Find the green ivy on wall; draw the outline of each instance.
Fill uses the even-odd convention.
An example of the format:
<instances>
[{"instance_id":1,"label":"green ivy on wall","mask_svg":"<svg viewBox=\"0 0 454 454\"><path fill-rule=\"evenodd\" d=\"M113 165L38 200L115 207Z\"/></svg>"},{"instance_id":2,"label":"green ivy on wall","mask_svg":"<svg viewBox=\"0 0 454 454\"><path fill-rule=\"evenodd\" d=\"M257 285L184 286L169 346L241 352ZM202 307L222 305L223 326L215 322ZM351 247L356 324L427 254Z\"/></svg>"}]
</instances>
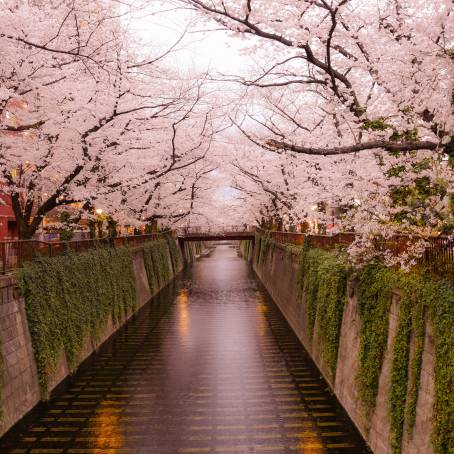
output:
<instances>
[{"instance_id":1,"label":"green ivy on wall","mask_svg":"<svg viewBox=\"0 0 454 454\"><path fill-rule=\"evenodd\" d=\"M348 267L344 255L335 250L327 251L306 246L278 245L300 262L298 283L305 305L310 337L316 331L321 345L321 356L335 377L341 323L346 296L346 286L349 278L357 280L359 314L361 318L359 362L357 381L359 394L368 418L376 406L380 375L388 341L388 328L393 292L398 291L398 312L396 333L391 350L391 389L389 399L389 414L391 423L392 447L396 454L400 454L404 430L411 438L416 417L416 409L420 385L426 314L432 323L435 348L435 395L433 425L433 447L436 454L454 453L454 284L420 270L408 274L387 268L379 263L372 263L359 271L353 271ZM270 238L256 235L254 262L258 265L263 265L277 244Z\"/></svg>"},{"instance_id":2,"label":"green ivy on wall","mask_svg":"<svg viewBox=\"0 0 454 454\"><path fill-rule=\"evenodd\" d=\"M198 256L199 255L202 253L202 242L198 241L199 242L195 242L195 252Z\"/></svg>"},{"instance_id":3,"label":"green ivy on wall","mask_svg":"<svg viewBox=\"0 0 454 454\"><path fill-rule=\"evenodd\" d=\"M256 235L256 264L264 264L268 258L271 251L278 247L284 250L287 255L293 255L300 265L298 276L298 285L305 303L308 324L307 326L311 339L316 329L321 345L321 359L327 366L333 380L335 376L341 325L344 305L346 300L346 289L348 273L348 267L345 258L341 254L306 247L278 244L268 236Z\"/></svg>"},{"instance_id":4,"label":"green ivy on wall","mask_svg":"<svg viewBox=\"0 0 454 454\"><path fill-rule=\"evenodd\" d=\"M369 264L358 276L358 307L361 318L359 362L358 384L359 392L366 410L368 419L375 406L378 391L381 368L387 344L388 336L389 313L392 299L392 293L394 281L392 271L385 268L378 264Z\"/></svg>"},{"instance_id":5,"label":"green ivy on wall","mask_svg":"<svg viewBox=\"0 0 454 454\"><path fill-rule=\"evenodd\" d=\"M405 429L411 438L416 416L416 409L420 385L422 361L425 333L425 314L428 313L434 332L435 352L435 393L433 427L433 445L435 454L443 454L454 451L454 351L454 287L451 283L424 272L415 272L408 274L388 269L378 263L369 267L360 274L360 291L358 297L362 322L361 347L368 354L360 355L359 383L364 383L360 390L363 401L370 409L375 408L375 401L378 390L378 383L388 336L389 311L393 289L399 289L399 299L397 329L392 348L391 385L389 404L393 453L401 453L403 435ZM368 389L366 383L372 385Z\"/></svg>"},{"instance_id":6,"label":"green ivy on wall","mask_svg":"<svg viewBox=\"0 0 454 454\"><path fill-rule=\"evenodd\" d=\"M242 256L243 257L247 260L248 260L250 251L251 243L251 241L249 240L243 240L241 241L240 242L240 252Z\"/></svg>"},{"instance_id":7,"label":"green ivy on wall","mask_svg":"<svg viewBox=\"0 0 454 454\"><path fill-rule=\"evenodd\" d=\"M170 235L166 235L166 239L168 246L170 254L172 264L172 268L175 275L179 269L180 262L181 258L179 247L174 236L169 234Z\"/></svg>"},{"instance_id":8,"label":"green ivy on wall","mask_svg":"<svg viewBox=\"0 0 454 454\"><path fill-rule=\"evenodd\" d=\"M260 264L262 265L267 261L269 254L274 248L276 244L274 240L272 240L269 236L265 235L256 235L256 240L255 253L254 260L256 264Z\"/></svg>"},{"instance_id":9,"label":"green ivy on wall","mask_svg":"<svg viewBox=\"0 0 454 454\"><path fill-rule=\"evenodd\" d=\"M79 365L79 354L88 338L97 341L110 316L115 322L136 306L136 294L132 264L131 252L127 249L98 248L76 255L72 254L51 258L42 258L26 263L22 269L18 271L18 282L24 298L26 311L38 373L39 382L43 399L48 398L49 379L54 372L60 355L64 353L72 371Z\"/></svg>"},{"instance_id":10,"label":"green ivy on wall","mask_svg":"<svg viewBox=\"0 0 454 454\"><path fill-rule=\"evenodd\" d=\"M152 292L159 289L169 282L172 273L171 264L176 258L171 258L171 263L169 263L169 254L172 250L169 246L170 240L169 242L165 239L159 239L159 240L148 243L143 247L143 253L145 268L147 275L150 288Z\"/></svg>"},{"instance_id":11,"label":"green ivy on wall","mask_svg":"<svg viewBox=\"0 0 454 454\"><path fill-rule=\"evenodd\" d=\"M195 259L194 245L193 242L187 242L185 243L186 251L186 255L189 259L189 262L193 262Z\"/></svg>"},{"instance_id":12,"label":"green ivy on wall","mask_svg":"<svg viewBox=\"0 0 454 454\"><path fill-rule=\"evenodd\" d=\"M309 249L304 255L301 262L302 272L301 280L303 291L303 297L307 308L308 328L311 337L316 330L321 346L321 360L328 366L333 382L335 377L342 319L346 296L348 269L346 261L338 255L318 249Z\"/></svg>"}]
</instances>

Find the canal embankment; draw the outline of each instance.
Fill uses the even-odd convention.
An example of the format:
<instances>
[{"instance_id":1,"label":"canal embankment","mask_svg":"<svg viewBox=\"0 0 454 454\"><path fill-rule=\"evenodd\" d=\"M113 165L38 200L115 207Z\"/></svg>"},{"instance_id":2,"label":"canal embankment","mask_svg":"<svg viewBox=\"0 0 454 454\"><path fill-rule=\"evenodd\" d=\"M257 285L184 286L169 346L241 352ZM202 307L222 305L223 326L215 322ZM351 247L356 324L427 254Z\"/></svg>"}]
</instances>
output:
<instances>
[{"instance_id":1,"label":"canal embankment","mask_svg":"<svg viewBox=\"0 0 454 454\"><path fill-rule=\"evenodd\" d=\"M136 248L98 248L81 253L41 259L27 263L17 274L0 277L0 321L1 371L0 403L1 407L0 436L6 432L43 399L47 399L54 388L77 369L80 364L93 353L159 291L169 283L184 267L184 263L193 261L203 251L199 243L188 243L182 252L173 236L169 235L164 239L150 242Z\"/></svg>"},{"instance_id":2,"label":"canal embankment","mask_svg":"<svg viewBox=\"0 0 454 454\"><path fill-rule=\"evenodd\" d=\"M405 274L374 263L359 271L352 270L340 252L298 247L277 243L268 237L257 235L255 244L243 242L241 248L243 256L247 257L257 275L320 370L333 392L373 451L380 454L397 453L420 454L453 452L454 397L453 393L454 375L453 348L454 284L422 272Z\"/></svg>"},{"instance_id":3,"label":"canal embankment","mask_svg":"<svg viewBox=\"0 0 454 454\"><path fill-rule=\"evenodd\" d=\"M0 440L0 453L30 452L35 453L80 452L117 453L122 452L160 454L189 453L330 453L367 454L366 447L279 310L248 265L237 255L236 246L224 242L211 249L211 253L185 269L175 280L148 303L114 336L61 387L57 389L47 403L40 406Z\"/></svg>"}]
</instances>

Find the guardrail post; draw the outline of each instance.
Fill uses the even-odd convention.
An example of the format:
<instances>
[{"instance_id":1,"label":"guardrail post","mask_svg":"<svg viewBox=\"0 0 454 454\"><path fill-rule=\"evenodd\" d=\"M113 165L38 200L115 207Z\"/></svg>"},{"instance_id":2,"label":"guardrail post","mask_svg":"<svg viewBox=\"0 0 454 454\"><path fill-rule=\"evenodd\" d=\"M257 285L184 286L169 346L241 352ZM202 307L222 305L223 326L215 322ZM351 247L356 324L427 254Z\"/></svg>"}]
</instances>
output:
<instances>
[{"instance_id":1,"label":"guardrail post","mask_svg":"<svg viewBox=\"0 0 454 454\"><path fill-rule=\"evenodd\" d=\"M2 274L6 274L7 257L6 256L6 243L2 243Z\"/></svg>"}]
</instances>

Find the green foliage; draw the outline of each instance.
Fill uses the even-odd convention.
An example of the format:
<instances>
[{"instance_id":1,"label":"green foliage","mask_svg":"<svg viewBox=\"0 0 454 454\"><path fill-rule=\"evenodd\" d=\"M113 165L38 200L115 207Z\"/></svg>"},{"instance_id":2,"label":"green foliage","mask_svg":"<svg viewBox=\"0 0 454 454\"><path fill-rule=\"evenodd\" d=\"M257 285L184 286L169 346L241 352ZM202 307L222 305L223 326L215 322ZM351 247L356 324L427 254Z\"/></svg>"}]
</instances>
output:
<instances>
[{"instance_id":1,"label":"green foliage","mask_svg":"<svg viewBox=\"0 0 454 454\"><path fill-rule=\"evenodd\" d=\"M308 331L312 337L314 330L319 334L322 359L329 366L334 378L336 365L342 315L346 297L346 284L349 277L357 279L358 285L358 307L361 319L359 360L357 380L359 395L365 409L366 417L370 416L375 407L384 356L387 348L389 319L393 290L397 288L400 292L397 329L391 352L391 386L389 402L389 413L391 424L391 443L395 454L400 454L404 429L411 437L414 426L420 383L425 334L425 313L429 317L433 331L435 350L435 395L433 425L433 445L435 454L445 454L454 450L454 285L422 271L408 274L384 267L381 263L372 263L353 275L347 266L344 257L337 251L328 251L312 248L307 241L303 247L288 245L284 247L288 254L293 254L300 263L298 286L304 296L308 322ZM269 238L256 235L255 263L261 264L265 262L269 252L276 244Z\"/></svg>"},{"instance_id":2,"label":"green foliage","mask_svg":"<svg viewBox=\"0 0 454 454\"><path fill-rule=\"evenodd\" d=\"M156 291L168 283L172 276L171 264L169 262L169 243L165 239L161 239L146 244L143 248L143 252L144 262L149 284L151 290Z\"/></svg>"},{"instance_id":3,"label":"green foliage","mask_svg":"<svg viewBox=\"0 0 454 454\"><path fill-rule=\"evenodd\" d=\"M79 354L85 342L90 338L96 343L110 316L115 321L119 320L129 311L136 307L136 294L132 264L131 252L125 248L117 249L99 248L76 255L72 254L53 258L42 258L26 263L18 273L18 280L25 302L27 316L37 368L42 397L47 399L49 380L54 371L61 354L65 355L72 371L79 365Z\"/></svg>"},{"instance_id":4,"label":"green foliage","mask_svg":"<svg viewBox=\"0 0 454 454\"><path fill-rule=\"evenodd\" d=\"M377 264L370 264L360 273L358 284L358 306L362 322L360 332L359 374L357 378L360 395L368 413L374 409L378 389L379 379L383 357L387 346L389 311L391 302L393 283L393 272Z\"/></svg>"},{"instance_id":5,"label":"green foliage","mask_svg":"<svg viewBox=\"0 0 454 454\"><path fill-rule=\"evenodd\" d=\"M388 335L389 310L393 288L398 288L401 293L399 304L398 326L392 350L391 389L389 405L390 412L393 452L400 453L404 428L411 436L416 416L416 408L420 385L425 322L424 313L428 313L434 330L435 352L435 391L433 444L435 454L454 452L454 352L452 347L454 343L454 286L431 275L414 273L406 274L388 269L381 265L377 264L368 267L361 273L358 300L362 320L359 380L362 400L369 409L374 409L378 387L378 382ZM410 340L413 334L414 348L410 358Z\"/></svg>"},{"instance_id":6,"label":"green foliage","mask_svg":"<svg viewBox=\"0 0 454 454\"><path fill-rule=\"evenodd\" d=\"M168 234L167 236L166 234L166 239L168 246L170 254L173 271L175 275L179 269L180 262L181 258L179 247L175 239L172 235Z\"/></svg>"},{"instance_id":7,"label":"green foliage","mask_svg":"<svg viewBox=\"0 0 454 454\"><path fill-rule=\"evenodd\" d=\"M242 240L244 241L240 241L240 251L242 256L247 260L248 260L250 251L251 243L251 241L247 240Z\"/></svg>"},{"instance_id":8,"label":"green foliage","mask_svg":"<svg viewBox=\"0 0 454 454\"><path fill-rule=\"evenodd\" d=\"M413 112L414 112L414 107L410 105L406 105L408 106L404 106L401 110L401 112L405 114L409 114Z\"/></svg>"},{"instance_id":9,"label":"green foliage","mask_svg":"<svg viewBox=\"0 0 454 454\"><path fill-rule=\"evenodd\" d=\"M74 232L70 229L62 229L60 232L60 241L69 241L73 238L74 234Z\"/></svg>"},{"instance_id":10,"label":"green foliage","mask_svg":"<svg viewBox=\"0 0 454 454\"><path fill-rule=\"evenodd\" d=\"M67 211L61 211L59 215L60 221L64 226L60 231L60 240L63 241L69 241L73 238L74 234L73 230L71 226L71 214Z\"/></svg>"},{"instance_id":11,"label":"green foliage","mask_svg":"<svg viewBox=\"0 0 454 454\"><path fill-rule=\"evenodd\" d=\"M111 238L116 238L118 234L117 230L118 222L110 216L108 216L107 219L107 225L108 237Z\"/></svg>"},{"instance_id":12,"label":"green foliage","mask_svg":"<svg viewBox=\"0 0 454 454\"><path fill-rule=\"evenodd\" d=\"M422 171L430 169L430 168L432 165L432 160L429 158L424 158L419 161L412 163L412 167L413 171L418 172L422 172Z\"/></svg>"},{"instance_id":13,"label":"green foliage","mask_svg":"<svg viewBox=\"0 0 454 454\"><path fill-rule=\"evenodd\" d=\"M386 123L383 118L378 119L374 120L367 119L363 121L362 129L366 130L377 131L384 131L387 129L392 127L391 125Z\"/></svg>"},{"instance_id":14,"label":"green foliage","mask_svg":"<svg viewBox=\"0 0 454 454\"><path fill-rule=\"evenodd\" d=\"M367 109L368 108L361 106L357 106L355 110L355 115L359 117L360 117L366 113Z\"/></svg>"},{"instance_id":15,"label":"green foliage","mask_svg":"<svg viewBox=\"0 0 454 454\"><path fill-rule=\"evenodd\" d=\"M203 247L202 242L198 241L199 242L195 242L195 251L197 255L200 255L202 252Z\"/></svg>"},{"instance_id":16,"label":"green foliage","mask_svg":"<svg viewBox=\"0 0 454 454\"><path fill-rule=\"evenodd\" d=\"M312 337L316 327L321 345L321 359L327 366L333 380L335 376L341 324L344 306L346 299L346 291L348 268L345 258L339 254L318 249L310 249L308 241L304 247L292 245L279 245L289 255L293 255L300 265L297 279L298 288L304 299L308 323L308 331ZM264 264L268 258L270 251L274 250L277 246L276 242L267 236L256 235L256 264Z\"/></svg>"},{"instance_id":17,"label":"green foliage","mask_svg":"<svg viewBox=\"0 0 454 454\"><path fill-rule=\"evenodd\" d=\"M405 413L405 419L408 433L411 434L414 427L416 416L416 408L420 385L421 372L425 333L424 305L420 302L416 302L411 309L412 311L412 330L414 338L414 350L410 365L411 370L408 386L408 392ZM416 291L413 296L417 295Z\"/></svg>"},{"instance_id":18,"label":"green foliage","mask_svg":"<svg viewBox=\"0 0 454 454\"><path fill-rule=\"evenodd\" d=\"M424 284L424 301L428 308L433 328L433 336L435 344L435 382L434 429L433 437L434 441L434 450L436 454L449 453L454 452L454 332L454 290L452 284L444 281L433 281Z\"/></svg>"},{"instance_id":19,"label":"green foliage","mask_svg":"<svg viewBox=\"0 0 454 454\"><path fill-rule=\"evenodd\" d=\"M407 142L418 142L419 140L419 134L417 129L416 128L412 128L414 129L411 129L403 131L402 135L403 139Z\"/></svg>"},{"instance_id":20,"label":"green foliage","mask_svg":"<svg viewBox=\"0 0 454 454\"><path fill-rule=\"evenodd\" d=\"M196 256L196 255L200 255L202 252L203 247L203 243L201 242L186 242L185 245L185 249L187 258L189 262L193 262L195 260Z\"/></svg>"},{"instance_id":21,"label":"green foliage","mask_svg":"<svg viewBox=\"0 0 454 454\"><path fill-rule=\"evenodd\" d=\"M264 235L256 235L256 252L255 259L257 264L263 264L267 261L269 254L274 248L276 243L268 236Z\"/></svg>"},{"instance_id":22,"label":"green foliage","mask_svg":"<svg viewBox=\"0 0 454 454\"><path fill-rule=\"evenodd\" d=\"M401 211L395 213L393 218L394 222L407 222L413 225L426 225L427 221L426 216L420 213L420 208L430 203L430 198L434 196L439 196L444 197L447 192L446 182L441 180L433 181L427 176L421 176L414 179L412 185L403 185L395 186L390 190L390 194L394 207L402 207ZM428 162L420 162L421 167L417 171L423 170ZM396 174L389 176L397 176Z\"/></svg>"},{"instance_id":23,"label":"green foliage","mask_svg":"<svg viewBox=\"0 0 454 454\"><path fill-rule=\"evenodd\" d=\"M387 172L387 176L390 177L397 177L401 175L402 173L406 171L406 167L403 165L397 165L399 166L394 166L390 168Z\"/></svg>"},{"instance_id":24,"label":"green foliage","mask_svg":"<svg viewBox=\"0 0 454 454\"><path fill-rule=\"evenodd\" d=\"M400 453L402 441L405 416L405 410L407 394L409 353L409 345L412 325L411 320L411 301L404 297L399 304L398 323L396 335L394 341L391 370L391 386L389 402L391 426L391 445L394 453Z\"/></svg>"},{"instance_id":25,"label":"green foliage","mask_svg":"<svg viewBox=\"0 0 454 454\"><path fill-rule=\"evenodd\" d=\"M348 268L345 261L339 256L330 252L318 249L309 249L301 259L303 296L306 307L308 323L308 331L312 337L316 327L321 345L321 359L327 365L333 380L335 376L342 318L346 298L347 276Z\"/></svg>"},{"instance_id":26,"label":"green foliage","mask_svg":"<svg viewBox=\"0 0 454 454\"><path fill-rule=\"evenodd\" d=\"M412 128L414 129L408 129L401 132L398 131L394 129L393 132L389 138L390 141L402 141L402 140L406 142L418 142L419 140L419 134L417 128ZM390 152L391 155L398 155L402 152L398 152L392 151L394 152Z\"/></svg>"}]
</instances>

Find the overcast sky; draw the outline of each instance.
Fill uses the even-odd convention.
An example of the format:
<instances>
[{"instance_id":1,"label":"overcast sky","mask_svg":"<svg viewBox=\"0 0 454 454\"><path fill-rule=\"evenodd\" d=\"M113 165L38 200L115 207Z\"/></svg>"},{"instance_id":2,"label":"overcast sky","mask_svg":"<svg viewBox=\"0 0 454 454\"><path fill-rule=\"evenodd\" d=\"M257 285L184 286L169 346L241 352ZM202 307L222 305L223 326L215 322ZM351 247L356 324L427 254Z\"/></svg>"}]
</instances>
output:
<instances>
[{"instance_id":1,"label":"overcast sky","mask_svg":"<svg viewBox=\"0 0 454 454\"><path fill-rule=\"evenodd\" d=\"M156 55L156 48L167 49L178 40L188 24L193 24L192 28L178 46L179 50L169 57L166 62L170 62L180 69L189 70L204 71L208 69L212 72L229 73L241 73L246 71L250 63L250 58L240 54L241 50L241 42L230 36L224 31L219 30L210 32L202 32L202 30L215 29L216 23L211 27L200 21L196 21L197 17L192 13L186 10L179 10L163 11L163 7L152 1L148 8L135 13L132 17L128 17L128 25L131 30L144 44L144 54L149 49Z\"/></svg>"},{"instance_id":2,"label":"overcast sky","mask_svg":"<svg viewBox=\"0 0 454 454\"><path fill-rule=\"evenodd\" d=\"M166 63L182 71L192 73L199 73L209 71L213 76L217 73L226 74L248 74L248 69L252 64L251 58L241 53L244 43L222 30L217 29L216 23L211 24L198 20L197 16L188 11L176 10L167 11L156 2L151 1L151 6L130 16L126 16L129 29L144 45L143 55L159 55L177 42L186 28L191 25L190 29L181 43L178 44L177 50L166 57ZM238 192L226 184L225 175L216 171L211 177L213 195L217 202L223 204L227 207L234 203L234 199L238 196ZM238 131L230 130L230 135L223 136L226 141L233 140Z\"/></svg>"}]
</instances>

